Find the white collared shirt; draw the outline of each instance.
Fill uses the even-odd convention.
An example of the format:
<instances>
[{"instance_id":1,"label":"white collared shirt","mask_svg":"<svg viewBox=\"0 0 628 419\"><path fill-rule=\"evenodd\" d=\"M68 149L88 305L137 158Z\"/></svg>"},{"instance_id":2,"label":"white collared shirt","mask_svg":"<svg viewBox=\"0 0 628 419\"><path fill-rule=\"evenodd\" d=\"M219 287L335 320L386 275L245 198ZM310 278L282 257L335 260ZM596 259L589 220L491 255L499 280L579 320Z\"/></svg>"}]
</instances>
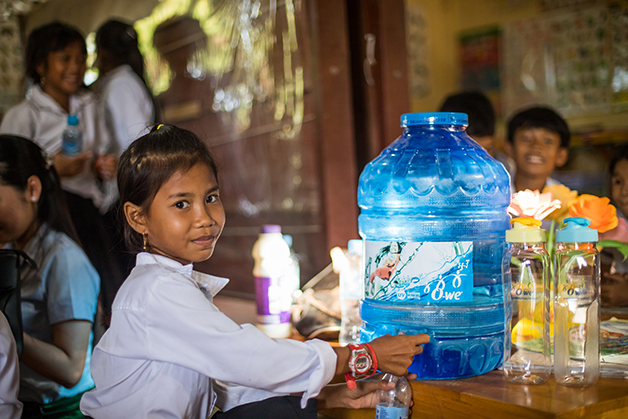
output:
<instances>
[{"instance_id":1,"label":"white collared shirt","mask_svg":"<svg viewBox=\"0 0 628 419\"><path fill-rule=\"evenodd\" d=\"M0 409L0 417L7 419L20 419L22 411L22 403L18 401L19 377L18 357L16 350L16 345L8 321L2 312L0 312Z\"/></svg>"},{"instance_id":2,"label":"white collared shirt","mask_svg":"<svg viewBox=\"0 0 628 419\"><path fill-rule=\"evenodd\" d=\"M176 418L205 419L211 413L216 400L211 379L219 380L278 395L303 392L302 406L333 378L336 361L335 351L326 343L318 340L303 342L285 339L273 340L250 324L240 326L219 311L211 300L225 286L228 280L193 271L192 265L183 265L166 257L141 252L137 257L136 266L120 289L113 304L111 325L94 350L92 361L92 372L96 388L84 395L81 401L81 412L96 419L128 417L133 418Z\"/></svg>"},{"instance_id":3,"label":"white collared shirt","mask_svg":"<svg viewBox=\"0 0 628 419\"><path fill-rule=\"evenodd\" d=\"M47 152L53 155L60 151L62 147L62 134L66 127L68 114L55 100L43 91L39 85L35 85L30 88L26 99L9 110L4 117L0 126L0 133L16 135L31 139ZM110 139L106 132L103 121L98 115L98 109L95 95L87 90L83 89L70 97L70 112L79 116L79 129L83 135L83 151L92 151L95 159L99 153L109 152L110 144ZM86 161L83 172L75 176L62 178L61 182L63 189L85 198L91 199L96 207L100 207L104 199L103 193L98 187L96 177L92 168L93 161Z\"/></svg>"}]
</instances>

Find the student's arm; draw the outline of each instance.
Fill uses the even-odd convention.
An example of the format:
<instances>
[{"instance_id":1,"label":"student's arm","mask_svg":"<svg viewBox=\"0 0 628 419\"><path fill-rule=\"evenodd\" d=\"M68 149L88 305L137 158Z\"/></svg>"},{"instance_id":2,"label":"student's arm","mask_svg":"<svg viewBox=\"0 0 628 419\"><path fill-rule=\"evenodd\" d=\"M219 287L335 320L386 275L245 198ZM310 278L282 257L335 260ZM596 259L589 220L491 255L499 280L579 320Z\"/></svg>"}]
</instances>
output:
<instances>
[{"instance_id":1,"label":"student's arm","mask_svg":"<svg viewBox=\"0 0 628 419\"><path fill-rule=\"evenodd\" d=\"M39 374L67 388L72 388L78 383L82 375L89 343L89 338L92 326L92 322L81 320L72 320L59 323L52 326L53 334L53 344L43 342L24 333L24 347L21 360L27 366Z\"/></svg>"},{"instance_id":2,"label":"student's arm","mask_svg":"<svg viewBox=\"0 0 628 419\"><path fill-rule=\"evenodd\" d=\"M379 370L384 372L388 372L398 376L404 375L408 374L407 367L411 364L413 356L421 353L423 349L421 345L429 342L429 336L425 334L418 335L404 335L396 336L386 335L369 342L376 356ZM349 347L341 347L339 348L333 348L337 356L336 375L350 372L348 362L351 355L351 351Z\"/></svg>"}]
</instances>

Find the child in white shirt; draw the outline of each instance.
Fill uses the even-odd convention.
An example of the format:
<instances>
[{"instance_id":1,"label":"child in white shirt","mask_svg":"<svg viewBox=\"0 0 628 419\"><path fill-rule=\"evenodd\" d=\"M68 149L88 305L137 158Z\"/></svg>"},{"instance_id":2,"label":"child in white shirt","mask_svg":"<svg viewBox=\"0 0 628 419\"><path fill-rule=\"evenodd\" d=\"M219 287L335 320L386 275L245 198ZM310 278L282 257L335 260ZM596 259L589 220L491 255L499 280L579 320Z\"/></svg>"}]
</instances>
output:
<instances>
[{"instance_id":1,"label":"child in white shirt","mask_svg":"<svg viewBox=\"0 0 628 419\"><path fill-rule=\"evenodd\" d=\"M205 145L191 132L171 126L159 125L148 134L134 142L122 155L118 172L118 184L123 211L127 223L125 233L129 247L144 250L137 257L136 266L120 289L113 303L111 326L94 350L92 370L96 388L83 396L80 407L83 413L97 419L126 417L141 418L207 418L216 403L213 379L246 387L260 395L257 399L302 393L300 408L316 406L310 399L329 395L322 390L335 375L353 372L348 362L357 352L348 347L334 348L319 339L303 342L271 339L252 325L238 325L218 310L211 300L229 281L194 271L192 263L209 259L224 226L225 214L220 198L216 165ZM405 376L414 356L422 351L421 345L429 340L427 335L410 336L383 336L363 348L381 371ZM299 416L281 414L274 417L306 417Z\"/></svg>"}]
</instances>

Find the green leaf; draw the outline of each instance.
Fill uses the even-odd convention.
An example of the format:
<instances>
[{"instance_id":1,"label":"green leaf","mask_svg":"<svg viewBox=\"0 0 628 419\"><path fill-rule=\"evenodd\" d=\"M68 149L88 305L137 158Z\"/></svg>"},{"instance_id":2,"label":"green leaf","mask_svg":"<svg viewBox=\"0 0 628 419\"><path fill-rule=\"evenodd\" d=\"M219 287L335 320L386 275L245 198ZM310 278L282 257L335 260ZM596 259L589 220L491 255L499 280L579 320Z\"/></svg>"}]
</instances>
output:
<instances>
[{"instance_id":1,"label":"green leaf","mask_svg":"<svg viewBox=\"0 0 628 419\"><path fill-rule=\"evenodd\" d=\"M597 246L600 247L605 248L603 247L613 248L617 249L622 255L623 257L623 261L625 261L628 257L628 243L620 242L622 241L612 240L602 240L597 243Z\"/></svg>"}]
</instances>

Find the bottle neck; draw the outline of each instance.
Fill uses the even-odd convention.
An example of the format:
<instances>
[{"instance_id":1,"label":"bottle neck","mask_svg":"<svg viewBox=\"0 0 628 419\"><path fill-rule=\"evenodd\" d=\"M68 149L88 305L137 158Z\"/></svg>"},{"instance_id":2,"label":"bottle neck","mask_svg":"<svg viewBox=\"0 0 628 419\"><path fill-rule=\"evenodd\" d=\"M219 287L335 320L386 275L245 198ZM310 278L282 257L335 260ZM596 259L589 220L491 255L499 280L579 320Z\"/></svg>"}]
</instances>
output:
<instances>
[{"instance_id":1,"label":"bottle neck","mask_svg":"<svg viewBox=\"0 0 628 419\"><path fill-rule=\"evenodd\" d=\"M428 125L417 125L407 126L403 127L403 134L405 135L410 133L424 131L428 131L445 130L451 132L464 132L467 126L461 125L456 125L434 124L430 124Z\"/></svg>"},{"instance_id":2,"label":"bottle neck","mask_svg":"<svg viewBox=\"0 0 628 419\"><path fill-rule=\"evenodd\" d=\"M558 242L556 247L574 250L589 251L595 251L597 250L595 242Z\"/></svg>"},{"instance_id":3,"label":"bottle neck","mask_svg":"<svg viewBox=\"0 0 628 419\"><path fill-rule=\"evenodd\" d=\"M545 251L546 247L546 243L544 242L534 242L530 243L510 243L514 246L518 247L519 249L532 251L536 251L541 250Z\"/></svg>"}]
</instances>

